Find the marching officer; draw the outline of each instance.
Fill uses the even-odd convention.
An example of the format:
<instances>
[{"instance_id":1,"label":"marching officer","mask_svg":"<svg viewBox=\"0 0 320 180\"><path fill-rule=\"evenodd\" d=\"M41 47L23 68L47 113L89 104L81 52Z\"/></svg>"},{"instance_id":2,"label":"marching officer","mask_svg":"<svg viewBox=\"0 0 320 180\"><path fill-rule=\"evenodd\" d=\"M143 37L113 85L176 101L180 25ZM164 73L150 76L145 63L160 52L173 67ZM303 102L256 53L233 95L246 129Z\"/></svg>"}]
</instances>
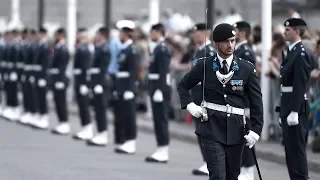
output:
<instances>
[{"instance_id":1,"label":"marching officer","mask_svg":"<svg viewBox=\"0 0 320 180\"><path fill-rule=\"evenodd\" d=\"M136 138L137 134L136 121L136 110L135 97L137 90L136 84L138 72L139 58L136 48L133 44L132 35L135 25L133 21L126 20L128 21L122 21L120 35L120 39L122 43L122 49L119 55L118 64L119 62L119 70L116 75L116 89L117 97L116 108L121 109L121 110L117 117L116 121L120 121L124 132L124 142L121 146L116 147L115 152L120 153L130 154L134 154L136 150Z\"/></svg>"},{"instance_id":2,"label":"marching officer","mask_svg":"<svg viewBox=\"0 0 320 180\"><path fill-rule=\"evenodd\" d=\"M7 108L3 115L4 115L4 117L12 121L16 121L19 119L20 115L20 111L18 97L19 74L20 68L19 59L20 59L19 55L20 51L20 33L16 30L12 30L12 39L11 44L8 48L9 52L8 51L7 63L8 77L9 75L8 81L6 85L7 87L7 91L6 95L7 99Z\"/></svg>"},{"instance_id":3,"label":"marching officer","mask_svg":"<svg viewBox=\"0 0 320 180\"><path fill-rule=\"evenodd\" d=\"M110 60L110 56L109 49L107 42L109 34L108 28L102 27L96 32L96 40L95 51L93 62L91 67L89 71L91 81L91 85L93 94L93 105L95 113L95 117L97 126L97 134L93 138L88 141L88 145L102 146L106 146L108 142L107 119L106 111L108 103L107 92L107 81L106 77L107 73L107 68L109 64Z\"/></svg>"},{"instance_id":4,"label":"marching officer","mask_svg":"<svg viewBox=\"0 0 320 180\"><path fill-rule=\"evenodd\" d=\"M51 84L53 92L55 107L59 124L51 131L55 134L62 135L68 135L71 130L70 125L68 119L67 96L68 79L66 75L66 69L69 63L70 55L69 57L69 52L66 45L66 33L64 28L59 28L55 33L55 45L53 57L51 66L49 72L51 79Z\"/></svg>"},{"instance_id":5,"label":"marching officer","mask_svg":"<svg viewBox=\"0 0 320 180\"><path fill-rule=\"evenodd\" d=\"M169 67L171 58L171 54L167 44L166 44L164 36L165 36L165 28L163 24L156 24L151 27L150 36L151 40L157 44L152 53L151 58L149 69L148 80L149 93L151 98L151 102L153 117L156 140L158 148L155 153L145 159L148 162L167 162L169 159L169 143L168 110L168 106L170 99L169 93L170 89L170 72Z\"/></svg>"},{"instance_id":6,"label":"marching officer","mask_svg":"<svg viewBox=\"0 0 320 180\"><path fill-rule=\"evenodd\" d=\"M37 112L39 113L37 118L36 118L32 124L35 128L44 129L48 129L49 125L47 100L46 96L47 96L48 73L47 72L51 59L51 51L48 40L47 35L47 31L45 28L41 27L39 30L38 35L38 42L36 50L35 59L35 63L33 66L34 72L35 70L35 86L37 97Z\"/></svg>"},{"instance_id":7,"label":"marching officer","mask_svg":"<svg viewBox=\"0 0 320 180\"><path fill-rule=\"evenodd\" d=\"M215 51L210 40L210 32L207 28L205 23L199 23L194 26L193 30L192 37L194 41L198 47L194 54L192 62L192 65L195 66L199 60L213 56L215 53ZM203 96L201 82L191 89L191 91L192 97L195 104L200 105L203 99ZM207 176L209 174L206 163L200 167L192 170L192 174L197 175L205 175ZM200 119L193 116L193 119L197 127L200 122ZM198 142L201 152L203 160L205 161L201 148L200 138L198 136Z\"/></svg>"},{"instance_id":8,"label":"marching officer","mask_svg":"<svg viewBox=\"0 0 320 180\"><path fill-rule=\"evenodd\" d=\"M255 65L255 55L248 43L248 40L251 33L251 27L249 23L245 21L240 21L236 23L235 22L234 27L236 31L236 38L235 55L238 57L251 62L251 63ZM242 160L241 172L238 178L240 180L253 180L254 178L254 167L255 163L253 155L251 150L247 147L245 147L244 150ZM247 118L250 118L249 115L250 114L247 106L245 111L247 115ZM248 101L246 98L246 102L248 103Z\"/></svg>"},{"instance_id":9,"label":"marching officer","mask_svg":"<svg viewBox=\"0 0 320 180\"><path fill-rule=\"evenodd\" d=\"M88 30L84 28L79 28L77 34L77 44L76 51L74 59L74 66L73 73L75 82L74 89L76 95L76 99L78 106L82 129L72 137L75 139L82 140L88 140L92 138L93 134L93 126L90 119L89 104L90 106L89 91L89 83L90 81L88 72L91 65L92 59L92 55L91 51L92 46L89 42L87 31Z\"/></svg>"},{"instance_id":10,"label":"marching officer","mask_svg":"<svg viewBox=\"0 0 320 180\"><path fill-rule=\"evenodd\" d=\"M246 145L252 148L259 138L263 125L263 108L261 90L260 92L259 78L257 77L254 65L233 55L234 51L236 33L232 25L222 23L216 26L213 32L213 40L218 52L215 56L202 60L198 61L196 65L192 67L191 71L184 76L178 86L178 91L180 96L182 109L186 109L194 116L202 119L196 128L196 133L200 138L200 142L209 173L209 180L235 180L240 173L241 159L244 146ZM202 82L204 87L204 98L200 106L194 103L188 91L200 82ZM246 122L244 110L246 96L249 97L251 115L250 119L252 126L250 130L246 134L245 130Z\"/></svg>"},{"instance_id":11,"label":"marching officer","mask_svg":"<svg viewBox=\"0 0 320 180\"><path fill-rule=\"evenodd\" d=\"M34 90L34 74L33 69L34 57L36 45L36 31L33 29L27 30L29 29L25 29L25 51L25 55L23 73L24 73L22 77L21 76L21 80L23 80L22 85L23 94L24 114L20 117L20 121L19 122L23 124L28 124L32 123L35 118L37 118L35 115L37 111L36 108L36 95L37 95Z\"/></svg>"},{"instance_id":12,"label":"marching officer","mask_svg":"<svg viewBox=\"0 0 320 180\"><path fill-rule=\"evenodd\" d=\"M306 96L307 86L310 76L312 62L301 41L301 37L307 29L307 24L303 19L297 18L290 18L284 22L285 30L284 34L286 40L290 42L289 49L286 58L282 61L280 72L281 94L281 101L280 114L283 137L287 162L287 166L291 180L308 180L308 172L306 152L306 123L308 119L309 111L309 104Z\"/></svg>"}]
</instances>

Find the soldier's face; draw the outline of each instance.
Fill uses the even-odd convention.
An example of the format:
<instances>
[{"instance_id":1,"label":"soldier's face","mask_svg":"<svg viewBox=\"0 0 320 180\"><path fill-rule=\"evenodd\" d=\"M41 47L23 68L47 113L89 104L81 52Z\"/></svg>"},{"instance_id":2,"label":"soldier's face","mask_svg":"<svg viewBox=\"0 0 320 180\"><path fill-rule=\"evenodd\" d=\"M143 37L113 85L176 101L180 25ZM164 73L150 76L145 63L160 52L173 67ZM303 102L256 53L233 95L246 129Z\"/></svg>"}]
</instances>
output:
<instances>
[{"instance_id":1,"label":"soldier's face","mask_svg":"<svg viewBox=\"0 0 320 180\"><path fill-rule=\"evenodd\" d=\"M294 41L296 35L298 34L296 30L291 27L286 27L284 34L286 42L287 41L291 41L289 42Z\"/></svg>"},{"instance_id":2,"label":"soldier's face","mask_svg":"<svg viewBox=\"0 0 320 180\"><path fill-rule=\"evenodd\" d=\"M158 35L156 31L152 30L152 32L151 30L149 36L152 41L154 41L154 42L158 40Z\"/></svg>"},{"instance_id":3,"label":"soldier's face","mask_svg":"<svg viewBox=\"0 0 320 180\"><path fill-rule=\"evenodd\" d=\"M216 47L220 53L222 53L224 55L229 56L233 54L236 42L236 37L232 37L224 41L218 42L215 43Z\"/></svg>"},{"instance_id":4,"label":"soldier's face","mask_svg":"<svg viewBox=\"0 0 320 180\"><path fill-rule=\"evenodd\" d=\"M199 31L194 31L192 34L193 41L197 44L200 45L203 43L201 42L205 40L204 39L203 34Z\"/></svg>"}]
</instances>

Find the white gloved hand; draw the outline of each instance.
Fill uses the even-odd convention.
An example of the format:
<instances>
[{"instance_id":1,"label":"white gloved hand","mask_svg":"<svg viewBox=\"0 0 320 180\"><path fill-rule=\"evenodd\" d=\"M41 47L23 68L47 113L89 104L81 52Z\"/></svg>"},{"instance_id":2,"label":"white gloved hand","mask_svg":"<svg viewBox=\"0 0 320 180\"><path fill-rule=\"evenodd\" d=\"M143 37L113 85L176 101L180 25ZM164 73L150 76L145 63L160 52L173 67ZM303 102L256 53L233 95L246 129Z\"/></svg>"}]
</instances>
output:
<instances>
[{"instance_id":1,"label":"white gloved hand","mask_svg":"<svg viewBox=\"0 0 320 180\"><path fill-rule=\"evenodd\" d=\"M103 89L102 85L95 85L93 90L95 94L102 94L103 93Z\"/></svg>"},{"instance_id":2,"label":"white gloved hand","mask_svg":"<svg viewBox=\"0 0 320 180\"><path fill-rule=\"evenodd\" d=\"M254 132L250 130L249 129L249 133L243 137L247 140L245 141L247 141L246 146L249 146L250 149L254 146L257 141L259 140L260 136Z\"/></svg>"},{"instance_id":3,"label":"white gloved hand","mask_svg":"<svg viewBox=\"0 0 320 180\"><path fill-rule=\"evenodd\" d=\"M88 94L89 90L87 86L85 85L80 85L80 86L79 90L81 95L84 95Z\"/></svg>"},{"instance_id":4,"label":"white gloved hand","mask_svg":"<svg viewBox=\"0 0 320 180\"><path fill-rule=\"evenodd\" d=\"M299 124L298 116L298 112L291 112L288 116L287 118L287 122L289 126L299 125L297 124Z\"/></svg>"},{"instance_id":5,"label":"white gloved hand","mask_svg":"<svg viewBox=\"0 0 320 180\"><path fill-rule=\"evenodd\" d=\"M45 87L46 85L46 80L44 79L39 79L38 82L38 86L41 87Z\"/></svg>"},{"instance_id":6,"label":"white gloved hand","mask_svg":"<svg viewBox=\"0 0 320 180\"><path fill-rule=\"evenodd\" d=\"M163 102L163 94L161 90L157 89L157 91L156 89L153 95L153 101L155 102L159 102L157 103L162 102Z\"/></svg>"},{"instance_id":7,"label":"white gloved hand","mask_svg":"<svg viewBox=\"0 0 320 180\"><path fill-rule=\"evenodd\" d=\"M10 80L13 81L17 81L18 77L18 76L16 72L11 72L10 75Z\"/></svg>"},{"instance_id":8,"label":"white gloved hand","mask_svg":"<svg viewBox=\"0 0 320 180\"><path fill-rule=\"evenodd\" d=\"M65 84L63 82L59 82L59 81L55 83L55 88L58 90L64 89L65 88Z\"/></svg>"},{"instance_id":9,"label":"white gloved hand","mask_svg":"<svg viewBox=\"0 0 320 180\"><path fill-rule=\"evenodd\" d=\"M197 118L200 118L201 117L203 112L201 107L192 102L187 105L187 109L191 114L193 116Z\"/></svg>"},{"instance_id":10,"label":"white gloved hand","mask_svg":"<svg viewBox=\"0 0 320 180\"><path fill-rule=\"evenodd\" d=\"M130 100L134 98L134 93L130 91L125 91L123 95L124 100Z\"/></svg>"}]
</instances>

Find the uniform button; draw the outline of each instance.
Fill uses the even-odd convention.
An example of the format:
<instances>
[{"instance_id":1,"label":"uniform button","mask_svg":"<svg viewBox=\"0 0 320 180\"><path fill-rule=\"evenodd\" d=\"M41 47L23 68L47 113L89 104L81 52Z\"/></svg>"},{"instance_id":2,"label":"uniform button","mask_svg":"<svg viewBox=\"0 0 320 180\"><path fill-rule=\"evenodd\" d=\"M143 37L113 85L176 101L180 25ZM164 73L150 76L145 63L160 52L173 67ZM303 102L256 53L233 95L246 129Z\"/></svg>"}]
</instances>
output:
<instances>
[{"instance_id":1,"label":"uniform button","mask_svg":"<svg viewBox=\"0 0 320 180\"><path fill-rule=\"evenodd\" d=\"M283 68L283 66L280 67Z\"/></svg>"},{"instance_id":2,"label":"uniform button","mask_svg":"<svg viewBox=\"0 0 320 180\"><path fill-rule=\"evenodd\" d=\"M282 96L282 93L279 95Z\"/></svg>"},{"instance_id":3,"label":"uniform button","mask_svg":"<svg viewBox=\"0 0 320 180\"><path fill-rule=\"evenodd\" d=\"M280 79L282 77L280 74Z\"/></svg>"},{"instance_id":4,"label":"uniform button","mask_svg":"<svg viewBox=\"0 0 320 180\"><path fill-rule=\"evenodd\" d=\"M230 105L229 104L225 105L229 107Z\"/></svg>"},{"instance_id":5,"label":"uniform button","mask_svg":"<svg viewBox=\"0 0 320 180\"><path fill-rule=\"evenodd\" d=\"M228 96L225 94L224 97L225 98Z\"/></svg>"},{"instance_id":6,"label":"uniform button","mask_svg":"<svg viewBox=\"0 0 320 180\"><path fill-rule=\"evenodd\" d=\"M225 83L224 85L223 83L223 87L226 87Z\"/></svg>"},{"instance_id":7,"label":"uniform button","mask_svg":"<svg viewBox=\"0 0 320 180\"><path fill-rule=\"evenodd\" d=\"M281 88L283 86L281 83Z\"/></svg>"},{"instance_id":8,"label":"uniform button","mask_svg":"<svg viewBox=\"0 0 320 180\"><path fill-rule=\"evenodd\" d=\"M228 117L230 117L230 114L227 114Z\"/></svg>"}]
</instances>

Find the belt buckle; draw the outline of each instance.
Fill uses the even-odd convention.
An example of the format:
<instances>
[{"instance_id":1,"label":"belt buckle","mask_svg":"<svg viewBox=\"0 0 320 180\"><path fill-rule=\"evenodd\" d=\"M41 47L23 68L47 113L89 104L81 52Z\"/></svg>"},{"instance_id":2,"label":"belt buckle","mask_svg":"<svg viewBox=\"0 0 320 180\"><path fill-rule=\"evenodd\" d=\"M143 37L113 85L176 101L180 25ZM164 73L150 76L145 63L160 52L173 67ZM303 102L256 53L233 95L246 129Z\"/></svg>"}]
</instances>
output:
<instances>
[{"instance_id":1,"label":"belt buckle","mask_svg":"<svg viewBox=\"0 0 320 180\"><path fill-rule=\"evenodd\" d=\"M226 113L231 114L232 112L233 107L232 106L228 106L227 104L226 108L227 106Z\"/></svg>"}]
</instances>

